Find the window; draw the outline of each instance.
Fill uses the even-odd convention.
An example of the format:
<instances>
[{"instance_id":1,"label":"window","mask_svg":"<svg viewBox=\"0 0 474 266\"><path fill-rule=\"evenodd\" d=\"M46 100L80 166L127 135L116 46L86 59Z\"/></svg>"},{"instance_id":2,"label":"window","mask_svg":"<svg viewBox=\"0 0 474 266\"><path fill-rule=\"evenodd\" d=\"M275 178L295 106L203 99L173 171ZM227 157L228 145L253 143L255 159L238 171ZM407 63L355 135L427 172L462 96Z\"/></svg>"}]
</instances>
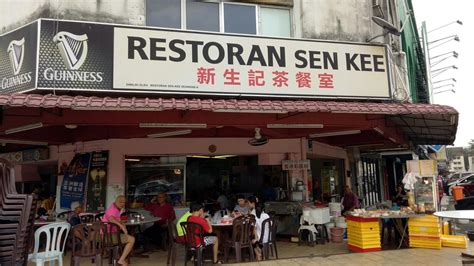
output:
<instances>
[{"instance_id":1,"label":"window","mask_svg":"<svg viewBox=\"0 0 474 266\"><path fill-rule=\"evenodd\" d=\"M261 6L256 4L238 3L227 3L215 1L189 0L146 0L146 25L151 26L207 31L259 35L275 36L280 37L291 37L292 25L291 9L287 8L266 6Z\"/></svg>"},{"instance_id":2,"label":"window","mask_svg":"<svg viewBox=\"0 0 474 266\"><path fill-rule=\"evenodd\" d=\"M212 3L204 2L201 0L187 0L186 5L186 28L191 30L195 30L210 31L219 32L220 28L219 19L219 3Z\"/></svg>"},{"instance_id":3,"label":"window","mask_svg":"<svg viewBox=\"0 0 474 266\"><path fill-rule=\"evenodd\" d=\"M261 28L261 35L275 36L284 37L291 37L291 17L289 9L283 9L262 7L260 8Z\"/></svg>"},{"instance_id":4,"label":"window","mask_svg":"<svg viewBox=\"0 0 474 266\"><path fill-rule=\"evenodd\" d=\"M256 13L256 6L248 5L224 4L224 31L228 33L254 34L257 34Z\"/></svg>"},{"instance_id":5,"label":"window","mask_svg":"<svg viewBox=\"0 0 474 266\"><path fill-rule=\"evenodd\" d=\"M181 2L178 0L146 0L146 23L148 26L152 26L172 28L181 28Z\"/></svg>"}]
</instances>

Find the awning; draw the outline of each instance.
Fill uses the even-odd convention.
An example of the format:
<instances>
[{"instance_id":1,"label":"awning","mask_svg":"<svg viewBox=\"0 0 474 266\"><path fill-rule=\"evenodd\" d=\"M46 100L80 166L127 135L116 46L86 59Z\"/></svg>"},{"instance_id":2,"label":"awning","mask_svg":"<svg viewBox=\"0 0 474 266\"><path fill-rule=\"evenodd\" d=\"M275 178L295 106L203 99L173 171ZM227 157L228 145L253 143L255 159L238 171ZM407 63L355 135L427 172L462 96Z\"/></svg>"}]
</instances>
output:
<instances>
[{"instance_id":1,"label":"awning","mask_svg":"<svg viewBox=\"0 0 474 266\"><path fill-rule=\"evenodd\" d=\"M278 114L303 113L348 114L375 115L383 115L387 127L393 127L401 130L407 139L415 144L441 144L448 145L454 143L458 121L458 112L453 108L449 106L430 104L358 102L269 100L206 99L190 99L134 97L127 98L123 97L95 97L56 95L12 94L0 94L0 105L7 107L54 108L64 108L76 110L125 111L159 111L174 110L197 111L208 111L213 112Z\"/></svg>"}]
</instances>

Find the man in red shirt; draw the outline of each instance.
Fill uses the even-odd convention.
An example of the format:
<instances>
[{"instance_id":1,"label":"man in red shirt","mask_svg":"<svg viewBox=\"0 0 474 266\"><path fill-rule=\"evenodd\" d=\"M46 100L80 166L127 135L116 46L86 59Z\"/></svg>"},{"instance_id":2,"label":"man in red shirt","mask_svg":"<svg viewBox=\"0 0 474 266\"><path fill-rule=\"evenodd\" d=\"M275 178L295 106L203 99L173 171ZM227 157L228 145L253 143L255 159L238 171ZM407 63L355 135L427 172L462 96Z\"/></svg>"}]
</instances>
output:
<instances>
[{"instance_id":1,"label":"man in red shirt","mask_svg":"<svg viewBox=\"0 0 474 266\"><path fill-rule=\"evenodd\" d=\"M145 206L145 210L149 210L152 215L156 217L162 218L152 226L145 231L145 235L150 236L154 241L160 245L163 250L166 246L164 242L167 232L167 221L175 221L176 217L174 209L172 205L166 202L166 194L161 191L151 202L151 204Z\"/></svg>"},{"instance_id":2,"label":"man in red shirt","mask_svg":"<svg viewBox=\"0 0 474 266\"><path fill-rule=\"evenodd\" d=\"M343 215L344 215L348 214L346 213L352 211L355 209L360 208L360 205L358 197L352 192L351 188L347 185L345 187L345 193L343 199L342 206L343 204Z\"/></svg>"},{"instance_id":3,"label":"man in red shirt","mask_svg":"<svg viewBox=\"0 0 474 266\"><path fill-rule=\"evenodd\" d=\"M202 204L198 203L192 203L189 210L193 213L188 218L188 222L196 223L202 226L204 233L212 233L212 226L210 221L204 218L204 208ZM214 264L222 264L222 261L218 261L218 238L215 236L204 236L204 246L208 246L213 245L213 260ZM201 244L199 239L196 243Z\"/></svg>"}]
</instances>

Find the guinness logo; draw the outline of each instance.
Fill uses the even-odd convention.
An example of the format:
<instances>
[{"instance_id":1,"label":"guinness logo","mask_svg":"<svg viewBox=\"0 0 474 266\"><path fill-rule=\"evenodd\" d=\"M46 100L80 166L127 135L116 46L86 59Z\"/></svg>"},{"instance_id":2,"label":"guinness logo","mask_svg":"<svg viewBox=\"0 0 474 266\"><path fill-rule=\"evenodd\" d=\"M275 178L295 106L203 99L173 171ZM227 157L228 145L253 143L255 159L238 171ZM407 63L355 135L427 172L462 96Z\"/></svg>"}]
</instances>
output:
<instances>
[{"instance_id":1,"label":"guinness logo","mask_svg":"<svg viewBox=\"0 0 474 266\"><path fill-rule=\"evenodd\" d=\"M21 69L24 57L24 47L25 39L23 38L20 40L14 40L10 42L7 49L14 74L14 75L18 75Z\"/></svg>"},{"instance_id":2,"label":"guinness logo","mask_svg":"<svg viewBox=\"0 0 474 266\"><path fill-rule=\"evenodd\" d=\"M56 34L53 38L53 40L57 45L63 60L68 69L73 70L77 70L81 67L85 60L87 56L88 48L88 38L86 34L80 35L76 35L65 31L61 31Z\"/></svg>"}]
</instances>

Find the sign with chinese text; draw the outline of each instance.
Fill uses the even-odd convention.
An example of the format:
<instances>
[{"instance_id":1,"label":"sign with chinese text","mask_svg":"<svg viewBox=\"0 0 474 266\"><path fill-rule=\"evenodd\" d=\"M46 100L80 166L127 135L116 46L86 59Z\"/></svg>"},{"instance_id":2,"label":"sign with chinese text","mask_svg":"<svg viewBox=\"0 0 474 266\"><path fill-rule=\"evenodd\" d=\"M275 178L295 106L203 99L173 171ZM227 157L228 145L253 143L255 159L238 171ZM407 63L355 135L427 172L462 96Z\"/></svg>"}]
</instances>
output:
<instances>
[{"instance_id":1,"label":"sign with chinese text","mask_svg":"<svg viewBox=\"0 0 474 266\"><path fill-rule=\"evenodd\" d=\"M310 168L310 160L282 160L282 170L309 170Z\"/></svg>"},{"instance_id":2,"label":"sign with chinese text","mask_svg":"<svg viewBox=\"0 0 474 266\"><path fill-rule=\"evenodd\" d=\"M107 177L108 165L108 151L103 151L99 152L93 152L92 155L89 170L89 174L87 184L87 196L86 211L89 212L104 211L105 209Z\"/></svg>"},{"instance_id":3,"label":"sign with chinese text","mask_svg":"<svg viewBox=\"0 0 474 266\"><path fill-rule=\"evenodd\" d=\"M61 186L61 190L60 207L63 208L69 209L72 202L78 201L82 203L84 202L84 197L86 185L89 169L89 165L91 157L91 153L85 153L83 154L76 154L65 171L63 181Z\"/></svg>"},{"instance_id":4,"label":"sign with chinese text","mask_svg":"<svg viewBox=\"0 0 474 266\"><path fill-rule=\"evenodd\" d=\"M386 47L381 45L332 42L326 41L281 39L258 37L211 34L166 30L114 27L114 88L130 90L144 90L174 93L243 95L256 96L332 97L353 98L391 98L390 90L389 67Z\"/></svg>"}]
</instances>

